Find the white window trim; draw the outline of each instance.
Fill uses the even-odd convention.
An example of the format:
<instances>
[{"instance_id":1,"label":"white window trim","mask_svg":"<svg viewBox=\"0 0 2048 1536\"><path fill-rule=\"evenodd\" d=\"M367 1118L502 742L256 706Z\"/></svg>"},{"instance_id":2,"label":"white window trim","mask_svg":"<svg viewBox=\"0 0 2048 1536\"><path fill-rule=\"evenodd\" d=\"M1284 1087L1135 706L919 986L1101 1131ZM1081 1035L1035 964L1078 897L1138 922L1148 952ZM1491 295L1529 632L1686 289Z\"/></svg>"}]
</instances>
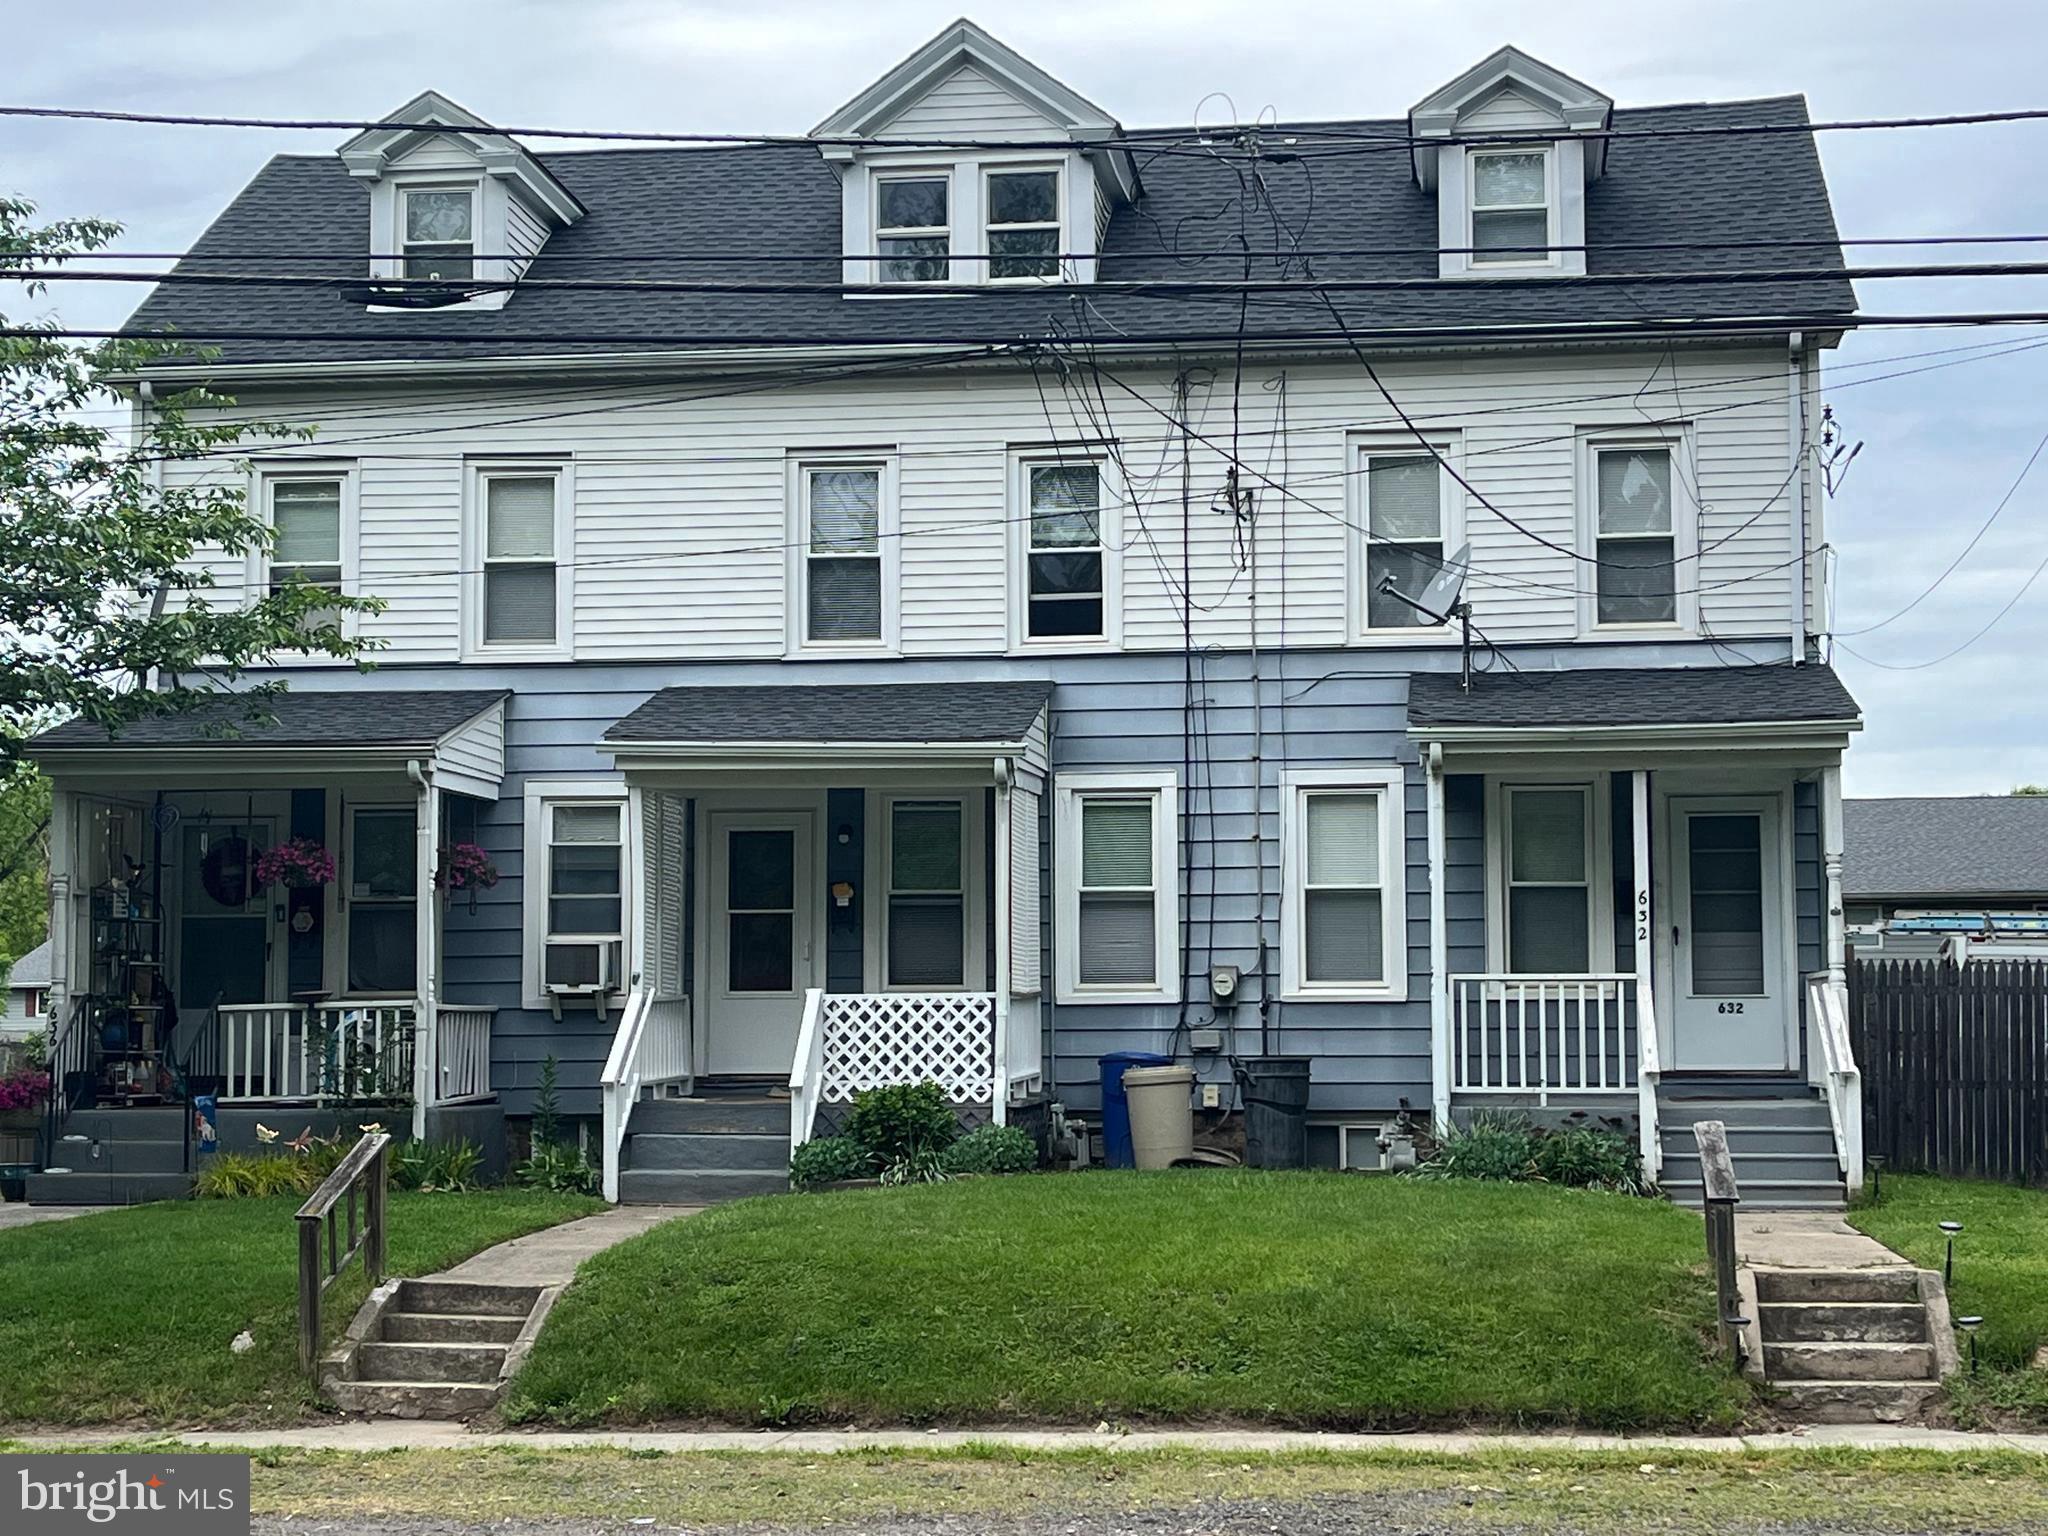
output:
<instances>
[{"instance_id":1,"label":"white window trim","mask_svg":"<svg viewBox=\"0 0 2048 1536\"><path fill-rule=\"evenodd\" d=\"M1107 450L1099 447L1055 448L1021 447L1010 450L1007 474L1008 494L1008 647L1013 654L1088 653L1122 649L1124 635L1121 530L1122 487L1114 472L1114 462ZM1033 466L1093 462L1099 477L1099 534L1102 555L1103 633L1098 636L1031 636L1028 632L1030 517L1029 471Z\"/></svg>"},{"instance_id":2,"label":"white window trim","mask_svg":"<svg viewBox=\"0 0 2048 1536\"><path fill-rule=\"evenodd\" d=\"M1178 782L1173 770L1064 773L1055 777L1056 1001L1060 1003L1177 1003L1181 994L1179 938L1181 902L1178 831ZM1088 796L1154 796L1153 851L1155 902L1155 986L1145 988L1080 984L1078 977L1079 950L1074 938L1079 925L1082 803Z\"/></svg>"},{"instance_id":3,"label":"white window trim","mask_svg":"<svg viewBox=\"0 0 2048 1536\"><path fill-rule=\"evenodd\" d=\"M901 612L900 589L901 552L898 454L893 448L833 450L793 453L787 457L785 479L787 556L785 574L786 653L790 658L829 656L852 657L896 656L901 651ZM877 538L880 573L880 636L874 639L812 641L808 636L808 472L820 468L876 468L879 472Z\"/></svg>"},{"instance_id":4,"label":"white window trim","mask_svg":"<svg viewBox=\"0 0 2048 1536\"><path fill-rule=\"evenodd\" d=\"M1576 598L1579 633L1603 637L1693 635L1699 631L1700 561L1697 556L1700 509L1692 491L1699 481L1690 428L1656 430L1591 428L1579 431L1576 447L1577 548L1586 556ZM1601 452L1649 448L1666 450L1670 453L1674 559L1675 621L1640 624L1602 624L1598 618L1598 542L1598 457Z\"/></svg>"},{"instance_id":5,"label":"white window trim","mask_svg":"<svg viewBox=\"0 0 2048 1536\"><path fill-rule=\"evenodd\" d=\"M451 180L407 182L398 185L393 250L397 257L396 272L401 279L407 276L407 266L413 245L453 244L453 242L415 242L408 238L409 221L407 209L410 196L420 193L467 193L470 204L470 240L472 280L483 278L482 264L477 258L486 252L483 244L484 226L480 180L456 178Z\"/></svg>"},{"instance_id":6,"label":"white window trim","mask_svg":"<svg viewBox=\"0 0 2048 1536\"><path fill-rule=\"evenodd\" d=\"M1476 145L1446 144L1437 151L1438 241L1438 276L1447 279L1525 278L1534 280L1584 274L1586 159L1584 140L1573 138L1544 141L1539 129L1526 142ZM1546 243L1552 247L1545 260L1473 263L1469 254L1472 246L1472 155L1479 153L1517 149L1547 153L1546 182L1549 216Z\"/></svg>"},{"instance_id":7,"label":"white window trim","mask_svg":"<svg viewBox=\"0 0 2048 1536\"><path fill-rule=\"evenodd\" d=\"M544 959L548 935L547 906L549 879L549 813L555 805L605 805L619 808L621 835L621 958L618 986L623 993L636 969L633 917L636 909L637 862L642 852L635 844L627 784L621 779L528 779L523 790L524 829L522 847L522 933L521 952L523 1007L547 1010L552 1005L544 983Z\"/></svg>"},{"instance_id":8,"label":"white window trim","mask_svg":"<svg viewBox=\"0 0 2048 1536\"><path fill-rule=\"evenodd\" d=\"M1334 769L1290 769L1282 775L1282 996L1288 1001L1406 1001L1409 989L1406 901L1406 773L1399 764L1386 764ZM1371 792L1379 795L1380 885L1382 896L1384 978L1377 984L1353 982L1310 982L1306 976L1306 802L1309 795L1318 792Z\"/></svg>"},{"instance_id":9,"label":"white window trim","mask_svg":"<svg viewBox=\"0 0 2048 1536\"><path fill-rule=\"evenodd\" d=\"M413 998L418 994L421 957L416 952L414 964L415 979L411 986L383 991L352 987L349 982L353 916L358 906L366 902L373 907L407 906L415 913L414 930L416 934L418 902L435 898L435 892L419 890L415 856L415 890L410 901L387 897L359 898L353 894L353 868L356 852L355 826L357 817L365 812L402 816L413 829L416 847L418 801L347 801L340 805L343 858L336 885L341 910L339 957L339 995L350 999Z\"/></svg>"},{"instance_id":10,"label":"white window trim","mask_svg":"<svg viewBox=\"0 0 2048 1536\"><path fill-rule=\"evenodd\" d=\"M1446 560L1456 553L1466 540L1466 491L1457 477L1465 474L1462 433L1433 433L1426 435L1427 449L1411 434L1353 434L1348 438L1345 482L1347 596L1349 635L1353 644L1411 647L1454 644L1457 639L1454 625L1373 628L1368 621L1367 555L1371 540L1368 465L1376 457L1415 457L1432 450L1457 474L1439 468L1443 496L1441 516L1442 540Z\"/></svg>"},{"instance_id":11,"label":"white window trim","mask_svg":"<svg viewBox=\"0 0 2048 1536\"><path fill-rule=\"evenodd\" d=\"M341 483L339 543L342 594L355 596L360 590L359 482L357 465L351 461L304 461L257 463L252 469L247 505L267 528L272 526L271 490L280 482L339 479ZM252 549L247 556L245 606L252 605L269 591L272 564L268 550ZM352 611L342 615L342 632L348 638L357 636L359 615Z\"/></svg>"},{"instance_id":12,"label":"white window trim","mask_svg":"<svg viewBox=\"0 0 2048 1536\"><path fill-rule=\"evenodd\" d=\"M985 789L981 787L936 786L926 789L869 790L865 798L866 825L873 830L867 835L863 877L866 889L875 894L868 906L863 936L865 973L875 990L885 992L959 991L967 994L988 992ZM958 988L891 985L888 980L888 918L894 805L899 802L955 801L961 801L963 906L964 933L962 983Z\"/></svg>"},{"instance_id":13,"label":"white window trim","mask_svg":"<svg viewBox=\"0 0 2048 1536\"><path fill-rule=\"evenodd\" d=\"M1579 789L1587 795L1587 876L1589 911L1588 974L1611 972L1617 968L1613 905L1612 774L1518 774L1505 779L1487 778L1484 805L1487 909L1487 969L1500 974L1508 970L1508 898L1507 894L1509 801L1513 790Z\"/></svg>"},{"instance_id":14,"label":"white window trim","mask_svg":"<svg viewBox=\"0 0 2048 1536\"><path fill-rule=\"evenodd\" d=\"M940 286L957 280L955 257L961 255L959 195L961 179L952 163L892 166L878 170L869 178L868 219L873 235L872 248L878 259L873 262L871 280L878 286L912 291ZM940 180L946 184L948 223L944 226L901 226L884 231L879 215L882 187L886 182ZM923 237L942 232L948 241L944 277L922 280L892 280L884 277L885 262L880 259L882 239Z\"/></svg>"},{"instance_id":15,"label":"white window trim","mask_svg":"<svg viewBox=\"0 0 2048 1536\"><path fill-rule=\"evenodd\" d=\"M573 658L574 567L574 463L562 458L472 459L465 464L462 552L462 646L465 659L497 658L563 660ZM485 642L485 481L495 477L518 478L552 477L556 482L554 558L556 613L555 638L549 642Z\"/></svg>"},{"instance_id":16,"label":"white window trim","mask_svg":"<svg viewBox=\"0 0 2048 1536\"><path fill-rule=\"evenodd\" d=\"M1061 254L1057 279L1027 278L1001 280L996 287L1094 281L1096 268L1098 176L1094 167L1081 151L1049 153L1041 149L983 149L935 160L929 150L866 148L841 156L842 281L852 289L845 297L854 302L914 300L956 288L988 285L986 202L986 174L1013 170L1056 169L1060 175ZM880 279L877 182L882 179L943 175L949 178L949 248L952 258L946 278L940 281L884 284Z\"/></svg>"},{"instance_id":17,"label":"white window trim","mask_svg":"<svg viewBox=\"0 0 2048 1536\"><path fill-rule=\"evenodd\" d=\"M1563 243L1559 167L1560 158L1555 144L1538 142L1525 144L1486 144L1467 148L1463 194L1466 262L1472 276L1560 269L1560 253L1554 248ZM1545 245L1552 248L1542 258L1525 256L1509 261L1486 261L1476 255L1475 214L1483 211L1476 206L1476 162L1490 155L1540 153L1544 169ZM1529 211L1529 205L1500 205L1503 210Z\"/></svg>"},{"instance_id":18,"label":"white window trim","mask_svg":"<svg viewBox=\"0 0 2048 1536\"><path fill-rule=\"evenodd\" d=\"M1072 250L1068 217L1067 170L1065 163L1057 159L1038 162L980 162L978 166L980 189L979 255L984 258L982 282L999 287L1026 287L1056 284L1065 280L1066 254ZM1026 174L1035 172L1052 174L1055 178L1056 235L1054 272L1050 277L1024 276L1001 278L994 275L991 233L997 228L1040 229L1046 227L1043 221L1026 224L997 226L992 223L990 212L992 201L988 188L990 177L997 175Z\"/></svg>"}]
</instances>

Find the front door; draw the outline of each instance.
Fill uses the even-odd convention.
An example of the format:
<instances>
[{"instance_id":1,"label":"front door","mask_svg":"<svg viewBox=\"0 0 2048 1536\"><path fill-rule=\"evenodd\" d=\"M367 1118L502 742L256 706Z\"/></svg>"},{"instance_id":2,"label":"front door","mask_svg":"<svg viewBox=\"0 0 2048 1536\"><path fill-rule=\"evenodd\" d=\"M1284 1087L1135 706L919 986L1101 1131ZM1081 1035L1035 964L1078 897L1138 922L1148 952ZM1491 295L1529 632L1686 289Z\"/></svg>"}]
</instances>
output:
<instances>
[{"instance_id":1,"label":"front door","mask_svg":"<svg viewBox=\"0 0 2048 1536\"><path fill-rule=\"evenodd\" d=\"M1672 799L1674 994L1674 1068L1683 1071L1783 1071L1790 1068L1787 986L1783 962L1783 866L1777 801L1767 798Z\"/></svg>"},{"instance_id":2,"label":"front door","mask_svg":"<svg viewBox=\"0 0 2048 1536\"><path fill-rule=\"evenodd\" d=\"M176 998L181 1010L197 1013L219 1001L230 1004L268 1001L274 937L272 899L255 880L255 862L272 843L275 829L267 819L190 822L182 825L177 894L179 930Z\"/></svg>"},{"instance_id":3,"label":"front door","mask_svg":"<svg viewBox=\"0 0 2048 1536\"><path fill-rule=\"evenodd\" d=\"M809 812L713 813L708 817L710 925L707 959L706 1071L710 1075L788 1075L800 1027L804 992L813 982L813 818Z\"/></svg>"}]
</instances>

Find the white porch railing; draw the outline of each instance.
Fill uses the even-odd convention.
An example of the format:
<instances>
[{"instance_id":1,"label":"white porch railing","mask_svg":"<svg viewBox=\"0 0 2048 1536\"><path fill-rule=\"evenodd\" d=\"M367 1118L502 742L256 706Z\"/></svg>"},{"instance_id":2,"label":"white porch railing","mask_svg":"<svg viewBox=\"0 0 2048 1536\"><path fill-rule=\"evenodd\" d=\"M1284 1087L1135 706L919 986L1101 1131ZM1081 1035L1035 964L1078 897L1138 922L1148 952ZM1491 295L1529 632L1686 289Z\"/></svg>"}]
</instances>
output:
<instances>
[{"instance_id":1,"label":"white porch railing","mask_svg":"<svg viewBox=\"0 0 2048 1536\"><path fill-rule=\"evenodd\" d=\"M490 1097L490 1054L494 1008L443 1004L435 1011L436 1061L438 1070L437 1103L462 1102Z\"/></svg>"},{"instance_id":2,"label":"white porch railing","mask_svg":"<svg viewBox=\"0 0 2048 1536\"><path fill-rule=\"evenodd\" d=\"M1860 1071L1855 1061L1847 1018L1846 985L1822 971L1806 978L1807 1026L1820 1054L1823 1093L1828 1109L1834 1140L1848 1193L1855 1194L1864 1180L1863 1119Z\"/></svg>"},{"instance_id":3,"label":"white porch railing","mask_svg":"<svg viewBox=\"0 0 2048 1536\"><path fill-rule=\"evenodd\" d=\"M809 1140L821 1104L850 1102L862 1090L899 1083L937 1082L954 1104L988 1103L999 1120L1004 1107L997 1091L996 997L986 993L941 992L831 995L812 988L807 994L790 1080L792 1149Z\"/></svg>"},{"instance_id":4,"label":"white porch railing","mask_svg":"<svg viewBox=\"0 0 2048 1536\"><path fill-rule=\"evenodd\" d=\"M1587 975L1467 975L1453 978L1453 1088L1459 1093L1529 1096L1546 1106L1552 1095L1636 1093L1638 1085L1638 984L1633 974Z\"/></svg>"},{"instance_id":5,"label":"white porch railing","mask_svg":"<svg viewBox=\"0 0 2048 1536\"><path fill-rule=\"evenodd\" d=\"M600 1082L603 1113L603 1194L608 1201L618 1201L621 1155L632 1107L644 1088L687 1079L692 1075L691 1015L687 996L656 996L646 987L636 987L629 993Z\"/></svg>"},{"instance_id":6,"label":"white porch railing","mask_svg":"<svg viewBox=\"0 0 2048 1536\"><path fill-rule=\"evenodd\" d=\"M241 1103L405 1098L411 1092L416 1010L411 1002L336 1002L310 1007L289 1003L222 1005L216 1010L211 1034L195 1043L187 1062L188 1075L219 1080L221 1101Z\"/></svg>"},{"instance_id":7,"label":"white porch railing","mask_svg":"<svg viewBox=\"0 0 2048 1536\"><path fill-rule=\"evenodd\" d=\"M1638 1032L1638 1083L1639 1151L1645 1176L1653 1185L1660 1181L1663 1158L1658 1097L1661 1063L1656 1006L1651 979L1646 975L1639 984L1637 996L1637 1013L1643 1025Z\"/></svg>"}]
</instances>

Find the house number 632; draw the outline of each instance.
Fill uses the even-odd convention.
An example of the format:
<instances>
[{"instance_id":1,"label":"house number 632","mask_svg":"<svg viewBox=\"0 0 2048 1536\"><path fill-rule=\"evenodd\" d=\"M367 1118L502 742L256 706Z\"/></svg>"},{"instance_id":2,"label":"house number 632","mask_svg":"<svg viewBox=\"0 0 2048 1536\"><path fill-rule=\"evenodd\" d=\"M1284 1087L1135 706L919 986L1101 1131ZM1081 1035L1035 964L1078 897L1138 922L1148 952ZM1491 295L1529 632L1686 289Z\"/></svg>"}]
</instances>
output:
<instances>
[{"instance_id":1,"label":"house number 632","mask_svg":"<svg viewBox=\"0 0 2048 1536\"><path fill-rule=\"evenodd\" d=\"M1741 1014L1746 1010L1743 1002L1732 1002L1724 1001L1718 1005L1717 1012L1721 1014Z\"/></svg>"}]
</instances>

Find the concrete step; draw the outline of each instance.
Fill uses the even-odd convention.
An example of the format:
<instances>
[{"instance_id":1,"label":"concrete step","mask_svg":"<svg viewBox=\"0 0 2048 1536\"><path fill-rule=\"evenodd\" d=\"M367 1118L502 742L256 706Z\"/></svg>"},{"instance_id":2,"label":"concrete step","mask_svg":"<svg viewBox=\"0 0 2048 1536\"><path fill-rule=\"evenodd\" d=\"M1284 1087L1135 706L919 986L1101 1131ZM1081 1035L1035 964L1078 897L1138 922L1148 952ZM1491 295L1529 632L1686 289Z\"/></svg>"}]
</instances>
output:
<instances>
[{"instance_id":1,"label":"concrete step","mask_svg":"<svg viewBox=\"0 0 2048 1536\"><path fill-rule=\"evenodd\" d=\"M1788 1269L1759 1269L1755 1271L1759 1303L1920 1303L1918 1274L1910 1268L1900 1265L1848 1270Z\"/></svg>"},{"instance_id":2,"label":"concrete step","mask_svg":"<svg viewBox=\"0 0 2048 1536\"><path fill-rule=\"evenodd\" d=\"M1758 1322L1765 1342L1863 1342L1918 1343L1928 1340L1925 1307L1917 1302L1760 1302Z\"/></svg>"},{"instance_id":3,"label":"concrete step","mask_svg":"<svg viewBox=\"0 0 2048 1536\"><path fill-rule=\"evenodd\" d=\"M510 1344L516 1340L526 1321L525 1316L498 1316L474 1314L387 1312L381 1320L383 1341L397 1343L447 1343Z\"/></svg>"},{"instance_id":4,"label":"concrete step","mask_svg":"<svg viewBox=\"0 0 2048 1536\"><path fill-rule=\"evenodd\" d=\"M1854 1341L1765 1343L1764 1368L1767 1381L1803 1380L1876 1382L1935 1381L1936 1371L1932 1346L1927 1343L1880 1343Z\"/></svg>"},{"instance_id":5,"label":"concrete step","mask_svg":"<svg viewBox=\"0 0 2048 1536\"><path fill-rule=\"evenodd\" d=\"M399 1311L417 1314L451 1314L500 1317L529 1315L538 1299L540 1287L429 1280L404 1280L396 1303Z\"/></svg>"},{"instance_id":6,"label":"concrete step","mask_svg":"<svg viewBox=\"0 0 2048 1536\"><path fill-rule=\"evenodd\" d=\"M1729 1132L1731 1155L1789 1155L1802 1154L1827 1158L1831 1163L1837 1158L1831 1125L1823 1123L1738 1127ZM1667 1156L1697 1156L1697 1144L1689 1124L1680 1127L1668 1123L1660 1126L1660 1140Z\"/></svg>"},{"instance_id":7,"label":"concrete step","mask_svg":"<svg viewBox=\"0 0 2048 1536\"><path fill-rule=\"evenodd\" d=\"M732 1170L667 1170L627 1169L620 1174L620 1201L625 1204L669 1204L702 1205L766 1194L785 1193L789 1189L786 1171L776 1172Z\"/></svg>"},{"instance_id":8,"label":"concrete step","mask_svg":"<svg viewBox=\"0 0 2048 1536\"><path fill-rule=\"evenodd\" d=\"M358 1414L411 1419L462 1420L491 1412L499 1398L498 1384L433 1381L388 1381L329 1381L325 1391L342 1410Z\"/></svg>"},{"instance_id":9,"label":"concrete step","mask_svg":"<svg viewBox=\"0 0 2048 1536\"><path fill-rule=\"evenodd\" d=\"M73 1111L65 1121L64 1132L101 1140L183 1140L186 1109L183 1105L171 1104L130 1108L81 1108Z\"/></svg>"},{"instance_id":10,"label":"concrete step","mask_svg":"<svg viewBox=\"0 0 2048 1536\"><path fill-rule=\"evenodd\" d=\"M1724 1124L1732 1133L1754 1127L1808 1126L1829 1127L1831 1123L1826 1105L1817 1099L1762 1099L1713 1102L1659 1100L1659 1127L1678 1128L1690 1136L1690 1127L1697 1122L1715 1120Z\"/></svg>"},{"instance_id":11,"label":"concrete step","mask_svg":"<svg viewBox=\"0 0 2048 1536\"><path fill-rule=\"evenodd\" d=\"M627 1130L634 1134L718 1134L781 1135L787 1141L791 1114L787 1099L712 1096L698 1099L648 1099L635 1104Z\"/></svg>"},{"instance_id":12,"label":"concrete step","mask_svg":"<svg viewBox=\"0 0 2048 1536\"><path fill-rule=\"evenodd\" d=\"M1738 1187L1746 1203L1751 1185L1789 1183L1834 1183L1840 1180L1839 1164L1831 1148L1824 1155L1765 1153L1754 1153L1746 1149L1731 1148L1731 1159ZM1695 1151L1687 1154L1667 1153L1664 1164L1664 1178L1667 1183L1689 1183L1697 1185L1701 1176L1699 1159Z\"/></svg>"},{"instance_id":13,"label":"concrete step","mask_svg":"<svg viewBox=\"0 0 2048 1536\"><path fill-rule=\"evenodd\" d=\"M1842 1210L1846 1205L1846 1191L1839 1178L1829 1181L1744 1181L1737 1170L1741 1210ZM1662 1177L1662 1186L1674 1204L1691 1209L1699 1209L1704 1201L1697 1178L1688 1184L1675 1181L1667 1174Z\"/></svg>"},{"instance_id":14,"label":"concrete step","mask_svg":"<svg viewBox=\"0 0 2048 1536\"><path fill-rule=\"evenodd\" d=\"M1919 1423L1939 1399L1942 1389L1938 1383L1803 1380L1771 1383L1779 1405L1800 1422L1814 1424Z\"/></svg>"},{"instance_id":15,"label":"concrete step","mask_svg":"<svg viewBox=\"0 0 2048 1536\"><path fill-rule=\"evenodd\" d=\"M628 1138L626 1167L649 1170L786 1172L789 1161L789 1139L786 1128L779 1134L709 1133L634 1133Z\"/></svg>"},{"instance_id":16,"label":"concrete step","mask_svg":"<svg viewBox=\"0 0 2048 1536\"><path fill-rule=\"evenodd\" d=\"M65 1173L32 1172L25 1181L25 1198L30 1205L89 1205L112 1206L189 1198L192 1180L184 1173L115 1173L108 1171L79 1170Z\"/></svg>"},{"instance_id":17,"label":"concrete step","mask_svg":"<svg viewBox=\"0 0 2048 1536\"><path fill-rule=\"evenodd\" d=\"M496 1383L508 1352L503 1344L395 1342L376 1341L360 1344L357 1355L357 1379L361 1381L423 1381L457 1383Z\"/></svg>"}]
</instances>

